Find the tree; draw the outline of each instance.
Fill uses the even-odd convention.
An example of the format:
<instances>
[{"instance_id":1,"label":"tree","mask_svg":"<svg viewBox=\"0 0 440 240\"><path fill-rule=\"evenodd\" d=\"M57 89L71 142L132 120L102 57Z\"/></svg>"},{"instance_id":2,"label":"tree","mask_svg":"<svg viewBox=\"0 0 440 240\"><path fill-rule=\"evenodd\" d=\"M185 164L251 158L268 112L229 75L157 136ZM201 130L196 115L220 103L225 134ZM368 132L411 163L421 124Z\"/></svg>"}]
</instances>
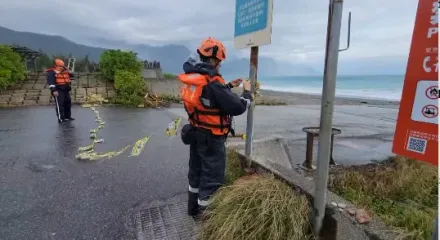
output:
<instances>
[{"instance_id":1,"label":"tree","mask_svg":"<svg viewBox=\"0 0 440 240\"><path fill-rule=\"evenodd\" d=\"M37 70L43 70L52 66L53 64L53 59L46 54L40 51L40 56L36 58L36 62Z\"/></svg>"},{"instance_id":2,"label":"tree","mask_svg":"<svg viewBox=\"0 0 440 240\"><path fill-rule=\"evenodd\" d=\"M124 70L129 71L133 73L139 74L143 65L137 59L136 53L131 51L111 50L105 50L100 58L100 68L103 78L107 80L114 81L115 77L116 71L120 70Z\"/></svg>"},{"instance_id":3,"label":"tree","mask_svg":"<svg viewBox=\"0 0 440 240\"><path fill-rule=\"evenodd\" d=\"M24 63L22 58L19 54L14 52L11 48L6 45L0 45L0 89L4 89L20 80L23 80L25 76L25 68Z\"/></svg>"},{"instance_id":4,"label":"tree","mask_svg":"<svg viewBox=\"0 0 440 240\"><path fill-rule=\"evenodd\" d=\"M117 96L115 100L116 103L131 106L136 106L142 103L144 100L143 98L146 92L146 86L145 82L139 73L131 71L125 70L117 70L114 77L115 81L114 85L117 92Z\"/></svg>"}]
</instances>

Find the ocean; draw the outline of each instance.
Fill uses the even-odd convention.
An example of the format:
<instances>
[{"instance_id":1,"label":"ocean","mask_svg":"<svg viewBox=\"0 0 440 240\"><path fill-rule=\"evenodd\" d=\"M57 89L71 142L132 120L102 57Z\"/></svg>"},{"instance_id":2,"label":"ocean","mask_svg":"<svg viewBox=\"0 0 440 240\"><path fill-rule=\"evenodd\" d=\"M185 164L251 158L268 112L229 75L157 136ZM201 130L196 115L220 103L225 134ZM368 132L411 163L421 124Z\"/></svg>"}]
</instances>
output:
<instances>
[{"instance_id":1,"label":"ocean","mask_svg":"<svg viewBox=\"0 0 440 240\"><path fill-rule=\"evenodd\" d=\"M396 100L400 102L404 79L404 75L370 75L366 76L338 76L336 83L336 96L339 97L390 100ZM303 93L307 94L320 95L322 94L323 77L317 76L284 76L280 77L260 76L259 79L262 89L286 92ZM225 76L225 79L230 80L235 79Z\"/></svg>"}]
</instances>

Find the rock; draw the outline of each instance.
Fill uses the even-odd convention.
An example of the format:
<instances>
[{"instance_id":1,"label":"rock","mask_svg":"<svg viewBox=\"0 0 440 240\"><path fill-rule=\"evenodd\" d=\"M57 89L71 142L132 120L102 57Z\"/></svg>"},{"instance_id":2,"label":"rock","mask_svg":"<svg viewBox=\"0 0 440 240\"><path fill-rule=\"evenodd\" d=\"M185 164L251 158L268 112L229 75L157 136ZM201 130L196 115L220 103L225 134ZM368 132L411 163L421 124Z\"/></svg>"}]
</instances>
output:
<instances>
[{"instance_id":1,"label":"rock","mask_svg":"<svg viewBox=\"0 0 440 240\"><path fill-rule=\"evenodd\" d=\"M86 88L77 88L76 91L77 96L78 94L82 95L86 95Z\"/></svg>"},{"instance_id":2,"label":"rock","mask_svg":"<svg viewBox=\"0 0 440 240\"><path fill-rule=\"evenodd\" d=\"M15 102L11 101L10 103L9 101L9 106L19 106L23 105L23 102Z\"/></svg>"},{"instance_id":3,"label":"rock","mask_svg":"<svg viewBox=\"0 0 440 240\"><path fill-rule=\"evenodd\" d=\"M29 94L37 94L37 96L40 92L40 90L34 89L30 89L32 90L27 90L27 94L26 92L27 96Z\"/></svg>"},{"instance_id":4,"label":"rock","mask_svg":"<svg viewBox=\"0 0 440 240\"><path fill-rule=\"evenodd\" d=\"M23 105L28 106L32 106L37 105L37 101L35 100L24 100L23 103Z\"/></svg>"},{"instance_id":5,"label":"rock","mask_svg":"<svg viewBox=\"0 0 440 240\"><path fill-rule=\"evenodd\" d=\"M9 101L11 97L11 95L0 95L0 101Z\"/></svg>"},{"instance_id":6,"label":"rock","mask_svg":"<svg viewBox=\"0 0 440 240\"><path fill-rule=\"evenodd\" d=\"M34 84L33 89L38 89L39 90L44 89L46 84Z\"/></svg>"},{"instance_id":7,"label":"rock","mask_svg":"<svg viewBox=\"0 0 440 240\"><path fill-rule=\"evenodd\" d=\"M39 99L38 95L27 95L25 98L25 100L38 100Z\"/></svg>"},{"instance_id":8,"label":"rock","mask_svg":"<svg viewBox=\"0 0 440 240\"><path fill-rule=\"evenodd\" d=\"M347 205L343 203L338 203L338 207L343 209L347 207Z\"/></svg>"},{"instance_id":9,"label":"rock","mask_svg":"<svg viewBox=\"0 0 440 240\"><path fill-rule=\"evenodd\" d=\"M8 106L8 102L6 102L0 101L0 107L7 107Z\"/></svg>"},{"instance_id":10,"label":"rock","mask_svg":"<svg viewBox=\"0 0 440 240\"><path fill-rule=\"evenodd\" d=\"M356 213L356 209L355 208L351 208L346 211L352 216L354 216Z\"/></svg>"},{"instance_id":11,"label":"rock","mask_svg":"<svg viewBox=\"0 0 440 240\"><path fill-rule=\"evenodd\" d=\"M97 88L97 93L103 95L104 93L105 95L107 91L106 87L97 87L96 90Z\"/></svg>"},{"instance_id":12,"label":"rock","mask_svg":"<svg viewBox=\"0 0 440 240\"><path fill-rule=\"evenodd\" d=\"M87 90L87 95L96 94L97 93L97 89L95 88L87 88L86 92Z\"/></svg>"},{"instance_id":13,"label":"rock","mask_svg":"<svg viewBox=\"0 0 440 240\"><path fill-rule=\"evenodd\" d=\"M361 224L366 224L370 222L371 220L371 218L367 212L363 209L358 209L356 212L355 217L356 221Z\"/></svg>"},{"instance_id":14,"label":"rock","mask_svg":"<svg viewBox=\"0 0 440 240\"><path fill-rule=\"evenodd\" d=\"M50 103L49 99L45 100L38 100L37 103L39 105L49 105Z\"/></svg>"},{"instance_id":15,"label":"rock","mask_svg":"<svg viewBox=\"0 0 440 240\"><path fill-rule=\"evenodd\" d=\"M25 93L13 93L11 97L14 98L14 97L19 98L24 98L25 97Z\"/></svg>"},{"instance_id":16,"label":"rock","mask_svg":"<svg viewBox=\"0 0 440 240\"><path fill-rule=\"evenodd\" d=\"M331 204L335 207L337 207L339 205L335 202L331 202Z\"/></svg>"},{"instance_id":17,"label":"rock","mask_svg":"<svg viewBox=\"0 0 440 240\"><path fill-rule=\"evenodd\" d=\"M27 89L25 90L29 89L33 89L34 84L32 83L26 83L24 84L23 85L23 89Z\"/></svg>"},{"instance_id":18,"label":"rock","mask_svg":"<svg viewBox=\"0 0 440 240\"><path fill-rule=\"evenodd\" d=\"M17 96L12 96L10 101L15 103L22 102L23 102L24 98L25 97Z\"/></svg>"},{"instance_id":19,"label":"rock","mask_svg":"<svg viewBox=\"0 0 440 240\"><path fill-rule=\"evenodd\" d=\"M26 90L20 90L22 89L18 90L14 90L14 94L22 94L26 93Z\"/></svg>"},{"instance_id":20,"label":"rock","mask_svg":"<svg viewBox=\"0 0 440 240\"><path fill-rule=\"evenodd\" d=\"M41 95L45 95L50 96L50 90L48 89L42 89L41 91Z\"/></svg>"},{"instance_id":21,"label":"rock","mask_svg":"<svg viewBox=\"0 0 440 240\"><path fill-rule=\"evenodd\" d=\"M341 208L338 208L339 213L340 212L343 212L345 210Z\"/></svg>"}]
</instances>

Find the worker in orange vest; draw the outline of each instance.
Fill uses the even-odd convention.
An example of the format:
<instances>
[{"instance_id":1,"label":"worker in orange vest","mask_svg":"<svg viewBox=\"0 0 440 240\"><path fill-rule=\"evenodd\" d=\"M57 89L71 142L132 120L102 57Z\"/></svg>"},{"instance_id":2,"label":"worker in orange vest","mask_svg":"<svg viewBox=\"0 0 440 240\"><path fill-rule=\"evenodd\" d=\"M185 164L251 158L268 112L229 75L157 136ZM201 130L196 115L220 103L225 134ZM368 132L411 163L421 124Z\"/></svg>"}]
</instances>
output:
<instances>
[{"instance_id":1,"label":"worker in orange vest","mask_svg":"<svg viewBox=\"0 0 440 240\"><path fill-rule=\"evenodd\" d=\"M67 69L63 60L59 59L55 59L54 63L54 67L46 70L47 76L47 83L55 102L56 108L56 114L58 118L58 123L74 120L71 116L71 98L70 94L71 88L71 81L74 76Z\"/></svg>"},{"instance_id":2,"label":"worker in orange vest","mask_svg":"<svg viewBox=\"0 0 440 240\"><path fill-rule=\"evenodd\" d=\"M226 152L225 144L228 133L234 133L231 125L232 117L243 114L250 105L251 98L250 87L250 82L246 80L243 84L244 89L241 97L232 92L231 88L239 86L243 82L240 78L227 83L219 73L220 63L226 59L226 50L223 43L210 37L202 41L196 55L190 56L183 66L184 72L177 77L183 85L180 93L188 116L189 123L182 128L182 141L190 147L189 171L188 176L189 181L188 214L194 216L203 212L209 204L211 195L217 191L225 182Z\"/></svg>"}]
</instances>

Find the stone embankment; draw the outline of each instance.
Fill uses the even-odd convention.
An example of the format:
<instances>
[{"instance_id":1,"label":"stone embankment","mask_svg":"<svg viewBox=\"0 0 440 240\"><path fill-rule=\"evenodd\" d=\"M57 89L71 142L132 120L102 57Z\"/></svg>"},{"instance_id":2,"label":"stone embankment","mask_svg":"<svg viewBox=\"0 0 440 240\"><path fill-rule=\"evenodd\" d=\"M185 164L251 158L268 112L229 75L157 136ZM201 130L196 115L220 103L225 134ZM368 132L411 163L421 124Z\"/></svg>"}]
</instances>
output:
<instances>
[{"instance_id":1,"label":"stone embankment","mask_svg":"<svg viewBox=\"0 0 440 240\"><path fill-rule=\"evenodd\" d=\"M0 92L0 107L13 107L24 106L47 105L53 104L53 99L50 94L50 91L46 83L46 77L44 73L28 73L24 80L11 87L7 90ZM92 94L99 94L106 98L111 98L117 95L112 83L101 80L99 74L93 73L85 74L87 73L77 73L76 79L72 83L72 91L71 93L72 103L79 104L86 102L86 97Z\"/></svg>"}]
</instances>

